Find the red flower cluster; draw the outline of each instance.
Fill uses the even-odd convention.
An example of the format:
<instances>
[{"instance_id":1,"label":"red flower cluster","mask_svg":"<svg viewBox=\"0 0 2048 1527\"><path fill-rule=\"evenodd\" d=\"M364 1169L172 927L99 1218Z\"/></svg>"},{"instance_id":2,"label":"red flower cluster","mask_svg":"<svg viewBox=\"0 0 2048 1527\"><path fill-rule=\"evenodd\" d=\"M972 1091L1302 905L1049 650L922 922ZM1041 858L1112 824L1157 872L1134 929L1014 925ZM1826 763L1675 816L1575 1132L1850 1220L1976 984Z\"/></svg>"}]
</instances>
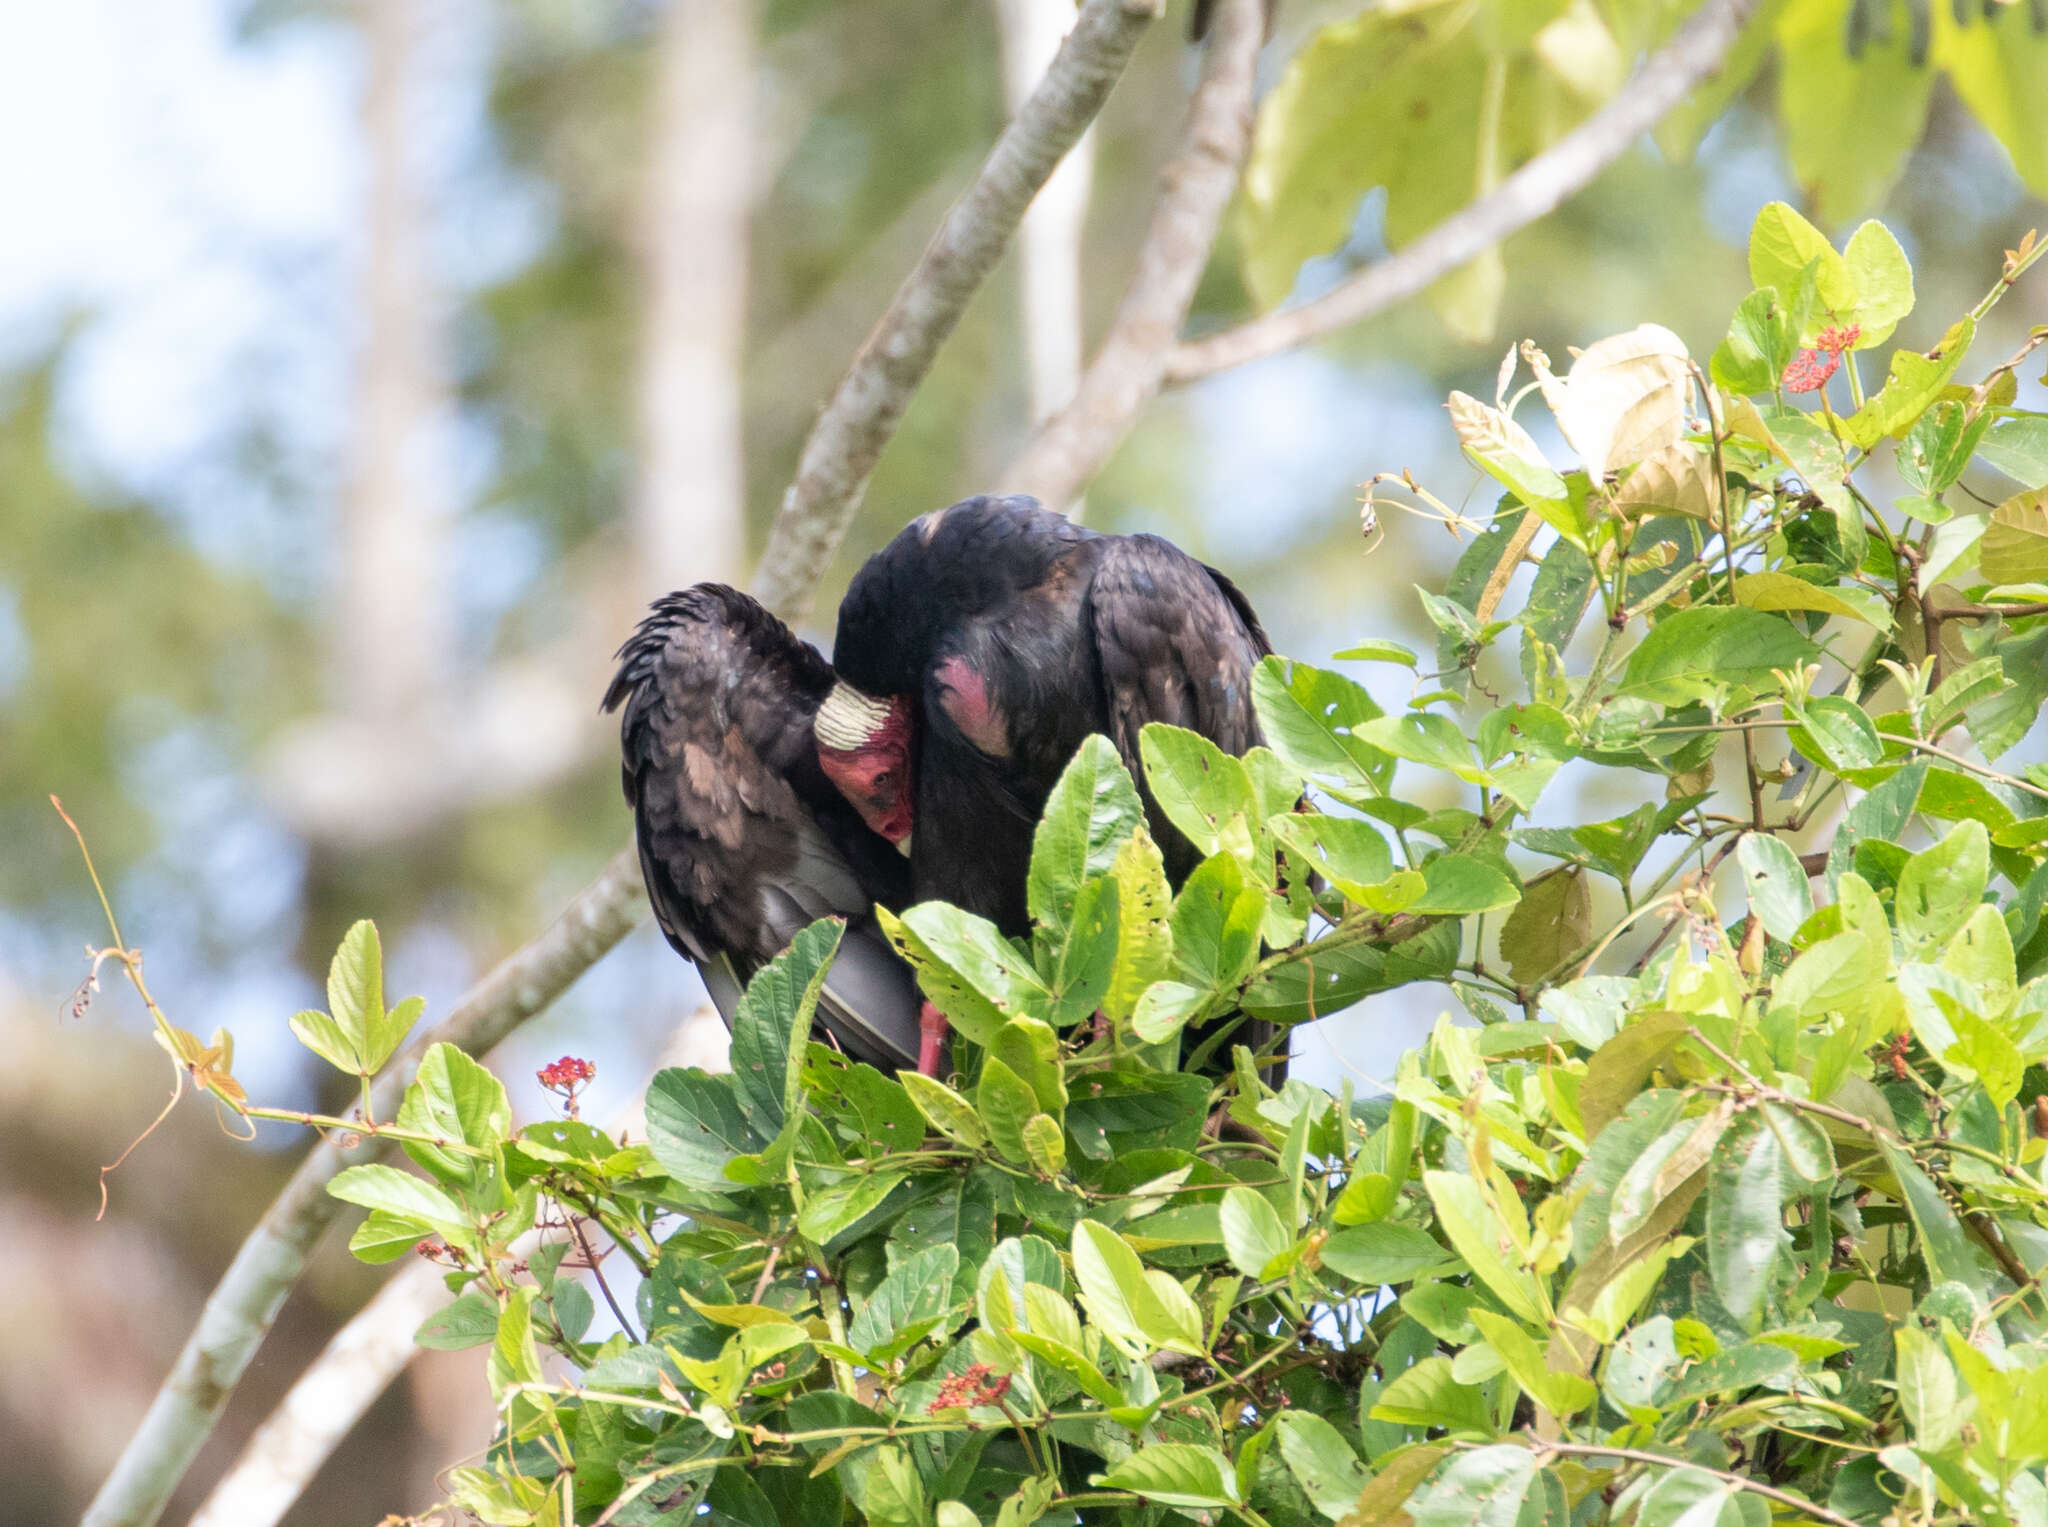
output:
<instances>
[{"instance_id":1,"label":"red flower cluster","mask_svg":"<svg viewBox=\"0 0 2048 1527\"><path fill-rule=\"evenodd\" d=\"M1801 350L1785 371L1782 383L1788 392L1799 393L1818 391L1839 368L1841 355L1854 346L1861 334L1861 324L1825 327L1817 336L1814 347Z\"/></svg>"},{"instance_id":2,"label":"red flower cluster","mask_svg":"<svg viewBox=\"0 0 2048 1527\"><path fill-rule=\"evenodd\" d=\"M567 1095L579 1090L594 1078L595 1069L593 1064L585 1060L569 1056L564 1056L537 1071L537 1078L542 1088Z\"/></svg>"},{"instance_id":3,"label":"red flower cluster","mask_svg":"<svg viewBox=\"0 0 2048 1527\"><path fill-rule=\"evenodd\" d=\"M935 1414L944 1410L998 1404L1007 1393L1011 1383L1011 1375L993 1376L992 1365L977 1362L961 1373L943 1380L937 1395L927 1407L928 1413Z\"/></svg>"}]
</instances>

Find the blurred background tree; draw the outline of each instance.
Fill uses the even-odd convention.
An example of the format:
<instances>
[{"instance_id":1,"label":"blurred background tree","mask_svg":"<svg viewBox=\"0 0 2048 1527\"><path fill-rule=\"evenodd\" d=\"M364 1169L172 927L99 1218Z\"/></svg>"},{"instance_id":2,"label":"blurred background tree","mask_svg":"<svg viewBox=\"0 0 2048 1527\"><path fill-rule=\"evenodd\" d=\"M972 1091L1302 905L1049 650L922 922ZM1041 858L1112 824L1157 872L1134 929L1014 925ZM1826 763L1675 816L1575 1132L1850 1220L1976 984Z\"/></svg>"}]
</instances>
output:
<instances>
[{"instance_id":1,"label":"blurred background tree","mask_svg":"<svg viewBox=\"0 0 2048 1527\"><path fill-rule=\"evenodd\" d=\"M223 1260L288 1163L229 1144L201 1110L183 1110L113 1178L108 1219L93 1226L94 1178L152 1114L161 1073L137 1006L122 994L67 1016L97 911L47 794L60 792L91 836L132 939L179 1022L236 1031L240 1074L268 1100L310 1102L321 1081L284 1031L349 920L374 914L386 930L394 988L446 1003L589 876L627 831L597 698L614 648L651 592L710 576L744 580L819 404L1069 20L1065 0L668 0L85 0L10 10L0 72L11 219L0 268L0 1023L11 1050L0 1129L8 1286L30 1291L21 1339L0 1346L0 1486L13 1521L70 1521L128 1434ZM1747 283L1740 252L1757 206L1788 198L1834 230L1881 213L1908 245L1927 314L1967 307L2048 191L2048 46L2024 6L1930 15L1924 48L1907 7L1772 0L1752 20L1725 76L1562 208L1431 294L1334 337L1164 394L1087 492L1092 523L1163 531L1244 583L1282 649L1315 660L1368 634L1430 644L1408 585L1439 580L1458 547L1437 528L1397 516L1369 555L1359 535L1359 485L1379 470L1468 483L1437 401L1453 386L1484 396L1510 339L1563 347L1655 318L1708 354ZM1195 335L1325 289L1485 188L1594 107L1684 14L1655 4L1385 5L1287 0L1260 65L1265 101L1248 189L1195 296ZM1056 410L1118 301L1198 63L1177 9L1151 36L996 281L972 306L887 452L816 609L904 519L999 481L1036 419ZM357 1523L431 1495L429 1476L484 1436L472 1373L426 1365L374 1415L288 1520ZM599 1062L598 1111L620 1104L697 994L687 972L643 929L515 1044L530 1063L569 1047ZM312 1348L368 1291L362 1270L328 1250L171 1515L178 1520ZM1374 1074L1438 1007L1421 992L1304 1031L1301 1070L1319 1081ZM2048 319L2025 293L1998 313L2008 330Z\"/></svg>"}]
</instances>

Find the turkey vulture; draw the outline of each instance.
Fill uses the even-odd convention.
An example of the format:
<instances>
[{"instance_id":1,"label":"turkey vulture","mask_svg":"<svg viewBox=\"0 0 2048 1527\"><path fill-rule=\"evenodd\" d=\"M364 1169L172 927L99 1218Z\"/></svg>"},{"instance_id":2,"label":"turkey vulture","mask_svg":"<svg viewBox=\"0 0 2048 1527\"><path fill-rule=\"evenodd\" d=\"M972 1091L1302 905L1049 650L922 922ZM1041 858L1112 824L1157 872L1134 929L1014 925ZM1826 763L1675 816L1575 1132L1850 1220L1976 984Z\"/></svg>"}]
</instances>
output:
<instances>
[{"instance_id":1,"label":"turkey vulture","mask_svg":"<svg viewBox=\"0 0 2048 1527\"><path fill-rule=\"evenodd\" d=\"M1262 740L1251 697L1251 674L1271 647L1250 604L1230 580L1157 536L1098 534L1024 497L974 497L914 521L859 571L840 608L834 658L840 680L817 717L823 768L879 835L910 845L916 898L942 898L988 918L1013 937L1027 933L1026 879L1035 826L1058 775L1090 732L1107 734L1139 780L1139 732L1154 720L1192 729L1236 756ZM1198 851L1163 815L1147 791L1147 817L1176 883L1200 861Z\"/></svg>"},{"instance_id":2,"label":"turkey vulture","mask_svg":"<svg viewBox=\"0 0 2048 1527\"><path fill-rule=\"evenodd\" d=\"M621 708L622 787L634 814L643 876L657 920L671 945L695 963L729 1027L746 981L812 921L831 914L849 922L819 1004L819 1023L847 1054L893 1073L918 1057L921 999L908 968L891 952L871 917L876 901L899 909L909 901L910 867L888 839L872 833L820 769L813 719L834 686L833 668L750 596L709 582L660 598L619 653L620 667L604 699L605 711Z\"/></svg>"}]
</instances>

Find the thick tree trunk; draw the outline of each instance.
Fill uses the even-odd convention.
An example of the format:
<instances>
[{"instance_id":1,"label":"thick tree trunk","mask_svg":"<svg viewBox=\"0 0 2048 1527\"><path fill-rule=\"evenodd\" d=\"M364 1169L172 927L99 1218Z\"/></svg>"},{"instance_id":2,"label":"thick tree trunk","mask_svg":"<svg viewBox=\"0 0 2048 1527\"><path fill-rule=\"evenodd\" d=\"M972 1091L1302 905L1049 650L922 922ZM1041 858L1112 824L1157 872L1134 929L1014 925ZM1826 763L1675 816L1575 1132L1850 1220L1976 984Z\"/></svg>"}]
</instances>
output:
<instances>
[{"instance_id":1,"label":"thick tree trunk","mask_svg":"<svg viewBox=\"0 0 2048 1527\"><path fill-rule=\"evenodd\" d=\"M367 256L362 285L365 332L357 370L355 416L340 517L340 584L330 634L329 659L336 709L375 725L418 714L445 685L453 633L443 544L447 526L446 475L435 455L447 413L447 388L434 337L438 316L429 267L425 205L412 150L408 93L422 20L430 8L412 0L366 0L363 13L368 69L362 121L370 167Z\"/></svg>"},{"instance_id":2,"label":"thick tree trunk","mask_svg":"<svg viewBox=\"0 0 2048 1527\"><path fill-rule=\"evenodd\" d=\"M758 33L758 0L672 0L661 22L640 250L647 302L638 388L639 473L632 525L642 600L703 579L737 582L745 566L746 530L741 380L747 293L748 229L753 197L754 90Z\"/></svg>"}]
</instances>

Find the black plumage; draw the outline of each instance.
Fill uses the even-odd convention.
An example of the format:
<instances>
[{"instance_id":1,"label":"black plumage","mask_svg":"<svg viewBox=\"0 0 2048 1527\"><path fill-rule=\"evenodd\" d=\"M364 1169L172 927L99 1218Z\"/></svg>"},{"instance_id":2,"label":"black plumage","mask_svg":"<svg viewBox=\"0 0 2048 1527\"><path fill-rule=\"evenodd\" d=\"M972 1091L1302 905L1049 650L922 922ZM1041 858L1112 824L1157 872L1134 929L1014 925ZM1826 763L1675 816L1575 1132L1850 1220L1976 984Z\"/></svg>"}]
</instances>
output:
<instances>
[{"instance_id":1,"label":"black plumage","mask_svg":"<svg viewBox=\"0 0 2048 1527\"><path fill-rule=\"evenodd\" d=\"M900 911L910 897L910 867L892 845L869 830L820 769L813 729L816 712L835 682L832 665L753 599L723 585L708 583L662 597L619 651L620 667L604 699L605 710L621 709L622 784L635 818L642 870L656 917L669 942L697 965L714 1002L729 1026L746 981L808 924L830 914L849 923L820 1002L818 1024L850 1055L893 1071L916 1061L920 999L908 969L890 951L871 918L876 901Z\"/></svg>"},{"instance_id":2,"label":"black plumage","mask_svg":"<svg viewBox=\"0 0 2048 1527\"><path fill-rule=\"evenodd\" d=\"M916 520L862 567L841 605L834 657L841 680L874 697L909 696L916 710L914 876L917 898L941 897L989 918L1014 937L1028 930L1025 889L1033 831L1053 784L1088 733L1107 734L1142 785L1138 734L1153 720L1187 727L1237 756L1262 740L1251 697L1251 672L1271 647L1250 605L1230 580L1157 536L1098 534L1021 497L976 497ZM1176 882L1198 863L1198 853L1145 794L1150 825Z\"/></svg>"}]
</instances>

